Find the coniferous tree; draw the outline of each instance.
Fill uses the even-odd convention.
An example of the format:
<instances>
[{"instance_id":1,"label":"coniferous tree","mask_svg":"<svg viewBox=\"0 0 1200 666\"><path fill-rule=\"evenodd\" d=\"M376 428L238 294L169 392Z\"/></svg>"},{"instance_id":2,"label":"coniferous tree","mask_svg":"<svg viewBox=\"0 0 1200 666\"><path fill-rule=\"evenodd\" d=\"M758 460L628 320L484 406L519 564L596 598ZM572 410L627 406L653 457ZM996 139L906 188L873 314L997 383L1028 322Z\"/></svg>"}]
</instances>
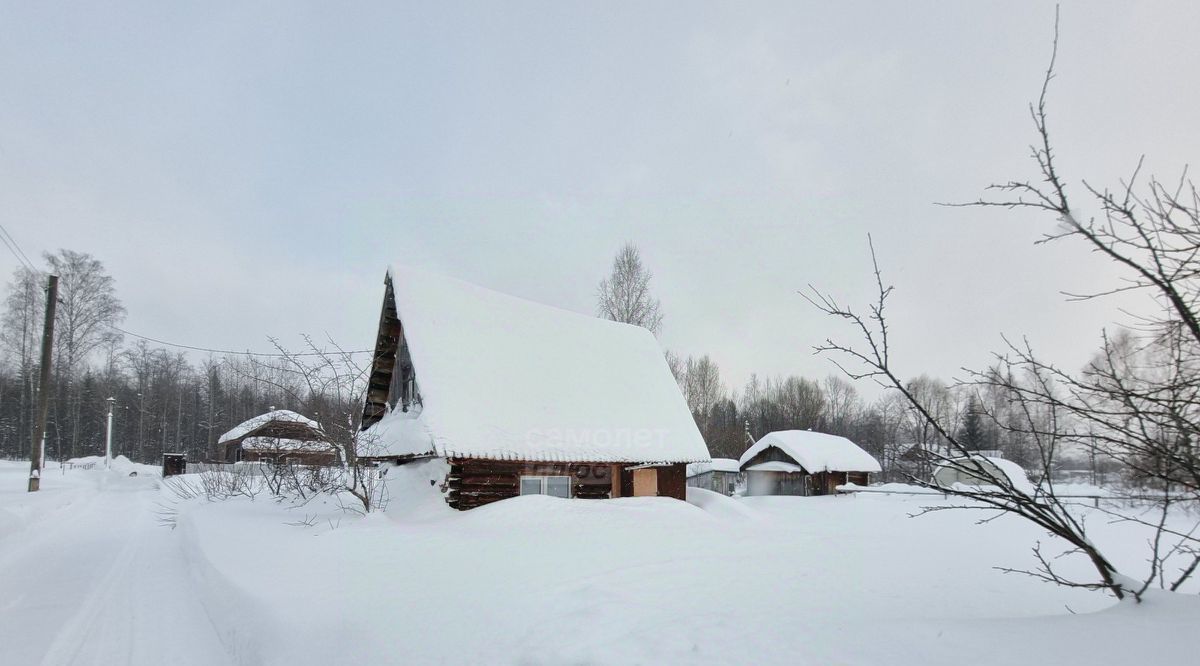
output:
<instances>
[{"instance_id":1,"label":"coniferous tree","mask_svg":"<svg viewBox=\"0 0 1200 666\"><path fill-rule=\"evenodd\" d=\"M958 436L959 441L965 449L972 451L978 451L984 448L986 436L979 403L973 397L968 405Z\"/></svg>"}]
</instances>

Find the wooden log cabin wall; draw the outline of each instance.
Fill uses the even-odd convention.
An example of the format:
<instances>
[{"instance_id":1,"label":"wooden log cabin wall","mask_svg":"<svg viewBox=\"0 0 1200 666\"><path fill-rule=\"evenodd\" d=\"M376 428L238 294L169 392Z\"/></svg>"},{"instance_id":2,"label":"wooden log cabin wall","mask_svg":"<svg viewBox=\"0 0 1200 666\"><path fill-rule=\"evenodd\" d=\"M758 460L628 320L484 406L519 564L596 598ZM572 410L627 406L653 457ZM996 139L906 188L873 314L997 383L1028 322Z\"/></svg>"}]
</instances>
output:
<instances>
[{"instance_id":1,"label":"wooden log cabin wall","mask_svg":"<svg viewBox=\"0 0 1200 666\"><path fill-rule=\"evenodd\" d=\"M446 479L447 502L453 508L465 510L520 495L520 480L522 476L565 476L570 478L571 498L602 499L634 496L635 492L633 479L636 465L624 463L558 463L490 460L471 458L450 458L450 473ZM686 498L686 464L672 464L645 468L654 470L657 481L657 495L682 499Z\"/></svg>"},{"instance_id":2,"label":"wooden log cabin wall","mask_svg":"<svg viewBox=\"0 0 1200 666\"><path fill-rule=\"evenodd\" d=\"M336 454L332 446L328 445L326 436L305 423L290 421L271 421L232 440L226 440L221 446L225 449L220 453L226 462L235 462L242 460L249 462L294 458L301 464L310 465L330 465L336 461ZM266 450L243 449L243 441L257 438L314 442L312 451Z\"/></svg>"},{"instance_id":3,"label":"wooden log cabin wall","mask_svg":"<svg viewBox=\"0 0 1200 666\"><path fill-rule=\"evenodd\" d=\"M686 464L709 460L708 451L673 377L660 361L661 350L652 335L622 325L526 301L469 284L403 267L388 269L360 428L372 444L357 458L368 463L405 465L433 459L447 462L444 480L432 479L454 509L470 509L527 492L586 499L649 495L686 499ZM620 462L586 460L593 452L588 446L572 451L557 445L544 449L535 442L479 441L481 432L542 432L549 423L568 432L594 428L600 422L613 432L632 430L662 433L662 440L652 452L635 442L615 442L603 454ZM571 363L593 355L609 358L621 369L620 381L606 388L593 380L585 362L574 368ZM509 376L519 376L530 389L510 393L473 390ZM547 362L545 347L564 348L569 345L580 352ZM643 390L623 391L627 383ZM553 461L570 455L575 462Z\"/></svg>"},{"instance_id":4,"label":"wooden log cabin wall","mask_svg":"<svg viewBox=\"0 0 1200 666\"><path fill-rule=\"evenodd\" d=\"M393 383L393 376L398 363L398 351L403 335L402 329L395 305L391 278L385 279L385 295L382 306L371 372L369 376L363 413L360 428L365 430L383 418L390 408L389 399Z\"/></svg>"}]
</instances>

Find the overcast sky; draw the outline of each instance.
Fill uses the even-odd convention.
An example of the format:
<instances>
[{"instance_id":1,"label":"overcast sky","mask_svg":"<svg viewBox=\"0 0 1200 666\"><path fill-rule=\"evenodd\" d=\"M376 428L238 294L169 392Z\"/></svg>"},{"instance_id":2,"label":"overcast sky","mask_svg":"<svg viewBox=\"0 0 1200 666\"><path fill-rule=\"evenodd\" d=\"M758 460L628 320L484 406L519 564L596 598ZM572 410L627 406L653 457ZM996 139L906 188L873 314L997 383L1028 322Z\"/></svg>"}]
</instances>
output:
<instances>
[{"instance_id":1,"label":"overcast sky","mask_svg":"<svg viewBox=\"0 0 1200 666\"><path fill-rule=\"evenodd\" d=\"M954 376L961 366L979 366L1004 334L1026 335L1049 356L1073 367L1086 361L1118 303L1067 304L1058 292L1110 284L1115 271L1076 244L1033 247L1054 221L1028 213L936 207L934 202L974 200L990 181L1033 176L1026 152L1033 135L1026 104L1036 96L1050 51L1054 10L1050 2L760 3L429 3L213 3L71 4L3 2L0 18L0 220L29 254L64 247L92 253L106 264L129 311L126 329L195 346L264 350L269 335L330 334L351 348L372 345L385 269L393 261L416 265L537 301L591 314L597 285L623 240L640 246L665 310L662 344L682 354L711 353L734 388L755 372L823 376L832 370L810 347L840 329L795 294L810 282L856 303L870 297L869 233L895 292L892 324L900 372ZM1076 201L1083 204L1079 178L1112 185L1146 154L1148 171L1170 179L1200 150L1197 126L1200 10L1195 3L1064 2L1058 75L1051 92L1051 128ZM0 271L9 276L17 262L4 251Z\"/></svg>"}]
</instances>

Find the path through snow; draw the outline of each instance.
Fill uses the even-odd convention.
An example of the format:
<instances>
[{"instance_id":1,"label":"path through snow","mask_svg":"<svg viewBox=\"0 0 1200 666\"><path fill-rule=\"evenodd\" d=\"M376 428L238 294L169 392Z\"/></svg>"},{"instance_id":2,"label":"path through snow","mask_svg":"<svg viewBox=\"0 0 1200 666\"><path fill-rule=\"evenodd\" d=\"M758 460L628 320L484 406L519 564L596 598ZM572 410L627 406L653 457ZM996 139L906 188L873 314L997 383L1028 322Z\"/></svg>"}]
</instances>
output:
<instances>
[{"instance_id":1,"label":"path through snow","mask_svg":"<svg viewBox=\"0 0 1200 666\"><path fill-rule=\"evenodd\" d=\"M21 491L23 469L7 465L0 469L0 579L0 639L5 663L65 666L77 664L133 664L220 665L233 663L225 652L189 574L177 538L157 520L159 495L156 480L145 473L133 479L117 472L74 470L65 476L48 469L43 491L33 495Z\"/></svg>"}]
</instances>

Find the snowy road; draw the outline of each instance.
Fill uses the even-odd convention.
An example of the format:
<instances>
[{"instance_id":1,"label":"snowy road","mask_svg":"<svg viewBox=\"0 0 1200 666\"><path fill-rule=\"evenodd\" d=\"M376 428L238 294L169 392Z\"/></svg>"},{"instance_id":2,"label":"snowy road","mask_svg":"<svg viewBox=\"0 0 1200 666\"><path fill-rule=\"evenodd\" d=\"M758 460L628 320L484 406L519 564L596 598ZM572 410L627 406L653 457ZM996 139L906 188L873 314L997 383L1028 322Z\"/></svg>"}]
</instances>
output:
<instances>
[{"instance_id":1,"label":"snowy road","mask_svg":"<svg viewBox=\"0 0 1200 666\"><path fill-rule=\"evenodd\" d=\"M22 481L11 474L3 475L0 493L0 600L0 639L5 663L58 665L163 663L219 665L231 663L189 576L177 539L158 522L156 479L95 472L64 486L63 477L46 477L45 490L35 495L12 491Z\"/></svg>"},{"instance_id":2,"label":"snowy road","mask_svg":"<svg viewBox=\"0 0 1200 666\"><path fill-rule=\"evenodd\" d=\"M526 496L461 513L450 510L419 464L389 473L389 510L365 517L348 514L330 497L293 507L270 499L184 500L159 490L152 473L135 478L93 470L50 471L40 493L24 493L25 464L0 460L0 665L132 665L327 666L331 664L546 664L839 664L847 666L1011 666L1102 666L1193 663L1200 601L1192 594L1154 596L1144 604L1116 604L1105 596L1005 575L994 566L1028 566L1041 531L1011 519L979 525L973 512L936 512L915 520L908 517L931 499L905 496L727 498L696 493L691 504L656 498L628 498L606 502ZM1093 533L1128 570L1136 570L1143 535L1095 520ZM179 525L172 531L158 522L161 501L174 501Z\"/></svg>"}]
</instances>

